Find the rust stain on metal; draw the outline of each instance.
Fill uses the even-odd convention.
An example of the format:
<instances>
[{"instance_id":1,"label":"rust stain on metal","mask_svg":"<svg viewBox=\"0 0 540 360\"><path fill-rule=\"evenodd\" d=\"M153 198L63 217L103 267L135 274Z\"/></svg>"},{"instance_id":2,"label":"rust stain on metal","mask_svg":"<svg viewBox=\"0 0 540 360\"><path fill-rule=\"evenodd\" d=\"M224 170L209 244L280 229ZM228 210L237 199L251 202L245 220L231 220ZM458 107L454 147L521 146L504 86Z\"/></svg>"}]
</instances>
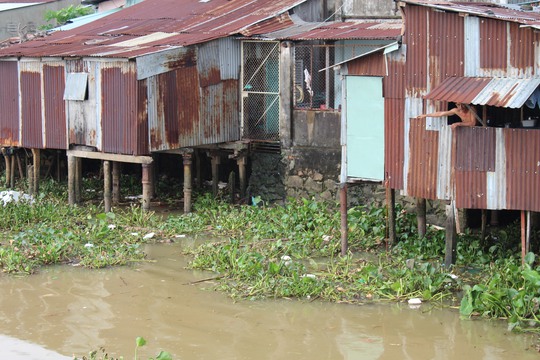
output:
<instances>
[{"instance_id":1,"label":"rust stain on metal","mask_svg":"<svg viewBox=\"0 0 540 360\"><path fill-rule=\"evenodd\" d=\"M540 211L540 130L534 129L529 130L519 129L505 129L505 139L507 187L507 208L517 210Z\"/></svg>"},{"instance_id":2,"label":"rust stain on metal","mask_svg":"<svg viewBox=\"0 0 540 360\"><path fill-rule=\"evenodd\" d=\"M2 86L0 86L0 145L5 146L14 146L18 145L19 139L19 114L18 95L19 91L18 84L17 62L13 61L7 61L5 62L0 62L0 79L2 79Z\"/></svg>"},{"instance_id":3,"label":"rust stain on metal","mask_svg":"<svg viewBox=\"0 0 540 360\"><path fill-rule=\"evenodd\" d=\"M458 208L479 209L487 209L487 179L486 172L482 171L461 171L455 170L455 177L456 192L455 197L456 205Z\"/></svg>"},{"instance_id":4,"label":"rust stain on metal","mask_svg":"<svg viewBox=\"0 0 540 360\"><path fill-rule=\"evenodd\" d=\"M66 128L66 117L65 104L63 100L63 94L65 86L65 70L63 65L59 64L53 66L48 64L43 64L44 99L45 109L44 108L45 124L45 147L55 149L67 149Z\"/></svg>"},{"instance_id":5,"label":"rust stain on metal","mask_svg":"<svg viewBox=\"0 0 540 360\"><path fill-rule=\"evenodd\" d=\"M508 60L507 59L507 24L508 23L492 19L482 19L480 22L480 67L490 69L506 69Z\"/></svg>"},{"instance_id":6,"label":"rust stain on metal","mask_svg":"<svg viewBox=\"0 0 540 360\"><path fill-rule=\"evenodd\" d=\"M402 99L385 98L385 145L385 177L389 182L390 187L396 189L402 189L404 185L403 177L404 155L403 149L404 145L404 124L403 117L404 107Z\"/></svg>"},{"instance_id":7,"label":"rust stain on metal","mask_svg":"<svg viewBox=\"0 0 540 360\"><path fill-rule=\"evenodd\" d=\"M42 97L41 88L41 79L40 74L33 71L21 71L21 95L22 99L21 106L21 122L22 138L21 144L23 147L34 148L43 148L43 136L42 115L41 117L42 110L41 101Z\"/></svg>"},{"instance_id":8,"label":"rust stain on metal","mask_svg":"<svg viewBox=\"0 0 540 360\"><path fill-rule=\"evenodd\" d=\"M456 163L455 168L460 171L479 171L483 172L490 171L495 171L496 149L496 128L480 127L465 128L457 129Z\"/></svg>"}]
</instances>

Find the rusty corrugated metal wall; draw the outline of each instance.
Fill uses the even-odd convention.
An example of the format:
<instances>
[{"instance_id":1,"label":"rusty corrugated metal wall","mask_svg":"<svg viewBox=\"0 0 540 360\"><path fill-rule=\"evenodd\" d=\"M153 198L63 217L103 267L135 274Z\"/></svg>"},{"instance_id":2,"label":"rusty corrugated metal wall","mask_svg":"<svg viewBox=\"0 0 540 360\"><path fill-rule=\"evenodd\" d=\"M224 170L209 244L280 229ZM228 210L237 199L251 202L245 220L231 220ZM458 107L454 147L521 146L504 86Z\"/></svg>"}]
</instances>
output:
<instances>
[{"instance_id":1,"label":"rusty corrugated metal wall","mask_svg":"<svg viewBox=\"0 0 540 360\"><path fill-rule=\"evenodd\" d=\"M0 146L19 146L19 96L18 65L17 61L0 61L0 79L2 79L2 86L0 86Z\"/></svg>"},{"instance_id":2,"label":"rusty corrugated metal wall","mask_svg":"<svg viewBox=\"0 0 540 360\"><path fill-rule=\"evenodd\" d=\"M173 71L149 77L148 82L148 98L149 108L148 113L151 151L161 151L239 140L239 110L238 105L239 99L238 82L240 57L239 43L226 39L221 39L198 47L196 52L188 52L185 56L191 57L189 61L185 61L186 65Z\"/></svg>"},{"instance_id":3,"label":"rusty corrugated metal wall","mask_svg":"<svg viewBox=\"0 0 540 360\"><path fill-rule=\"evenodd\" d=\"M45 131L45 147L51 149L67 149L67 144L66 117L65 104L63 98L63 94L65 86L65 68L63 62L48 62L43 64L44 103Z\"/></svg>"},{"instance_id":4,"label":"rusty corrugated metal wall","mask_svg":"<svg viewBox=\"0 0 540 360\"><path fill-rule=\"evenodd\" d=\"M22 61L19 63L20 75L20 87L21 125L21 146L31 148L43 148L43 137L44 131L42 121L42 105L41 66L41 62L37 61Z\"/></svg>"},{"instance_id":5,"label":"rusty corrugated metal wall","mask_svg":"<svg viewBox=\"0 0 540 360\"><path fill-rule=\"evenodd\" d=\"M403 86L404 102L388 100L389 93L399 96L399 87L390 82L391 72L385 81L386 113L403 123L402 130L387 118L386 154L385 161L390 183L393 188L404 190L404 194L431 199L449 199L453 197L460 208L501 209L540 211L540 180L539 175L540 131L536 129L470 128L459 128L453 132L441 119L414 119L418 114L444 109L447 103L423 100L423 96L449 76L468 76L521 78L539 75L540 62L535 56L539 47L539 35L528 29L508 21L461 15L457 13L438 11L430 7L407 4L404 11L406 24L403 43L406 48L405 82ZM403 184L397 181L399 170L395 167L403 157ZM403 144L398 141L399 135L393 131L405 131Z\"/></svg>"}]
</instances>

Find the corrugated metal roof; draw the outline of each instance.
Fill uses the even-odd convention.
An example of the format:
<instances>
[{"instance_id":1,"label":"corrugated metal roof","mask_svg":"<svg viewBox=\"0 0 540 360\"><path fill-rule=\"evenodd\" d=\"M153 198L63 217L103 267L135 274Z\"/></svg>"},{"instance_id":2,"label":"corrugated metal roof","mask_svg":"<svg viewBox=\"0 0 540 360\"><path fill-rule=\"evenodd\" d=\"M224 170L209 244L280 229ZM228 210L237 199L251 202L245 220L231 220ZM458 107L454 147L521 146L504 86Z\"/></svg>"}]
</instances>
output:
<instances>
[{"instance_id":1,"label":"corrugated metal roof","mask_svg":"<svg viewBox=\"0 0 540 360\"><path fill-rule=\"evenodd\" d=\"M431 100L437 100L455 102L478 105L485 105L510 108L520 108L537 88L540 84L540 78L514 79L516 78L493 78L471 77L450 77L446 79L424 97Z\"/></svg>"},{"instance_id":2,"label":"corrugated metal roof","mask_svg":"<svg viewBox=\"0 0 540 360\"><path fill-rule=\"evenodd\" d=\"M285 28L277 31L265 33L264 37L277 40L337 40L360 39L395 39L400 35L402 27L402 20L366 20L326 22L316 23L302 21L299 17L293 14L290 18L293 22Z\"/></svg>"},{"instance_id":3,"label":"corrugated metal roof","mask_svg":"<svg viewBox=\"0 0 540 360\"><path fill-rule=\"evenodd\" d=\"M32 57L49 56L93 56L130 58L171 48L196 44L241 33L249 27L276 17L307 0L276 0L272 1L262 0L212 0L203 2L186 0L146 0L138 4L69 31L57 31L46 37L14 45L0 50L0 56L28 56ZM172 36L152 38L154 33L166 33ZM142 43L133 40L142 37L153 40Z\"/></svg>"},{"instance_id":4,"label":"corrugated metal roof","mask_svg":"<svg viewBox=\"0 0 540 360\"><path fill-rule=\"evenodd\" d=\"M536 26L540 27L540 12L537 7L532 10L524 10L518 5L471 2L420 0L402 0L403 3L413 4L430 7L446 11L451 11L473 15L480 17L492 18L509 21L513 21L525 25L536 27Z\"/></svg>"}]
</instances>

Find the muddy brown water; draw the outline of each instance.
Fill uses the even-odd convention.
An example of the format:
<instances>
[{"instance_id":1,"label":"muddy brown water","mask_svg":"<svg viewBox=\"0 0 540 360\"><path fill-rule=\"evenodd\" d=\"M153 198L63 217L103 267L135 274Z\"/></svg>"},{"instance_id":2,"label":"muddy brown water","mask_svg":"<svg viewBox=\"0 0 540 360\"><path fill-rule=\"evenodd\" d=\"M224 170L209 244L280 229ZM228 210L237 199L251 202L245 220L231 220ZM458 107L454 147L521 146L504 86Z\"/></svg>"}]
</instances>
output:
<instances>
[{"instance_id":1,"label":"muddy brown water","mask_svg":"<svg viewBox=\"0 0 540 360\"><path fill-rule=\"evenodd\" d=\"M214 276L210 273L186 270L187 260L179 243L148 246L147 251L152 262L143 262L127 267L97 270L90 270L66 266L43 268L38 274L27 277L0 276L0 359L22 360L35 359L63 360L85 355L91 350L104 347L110 355L133 359L136 336L143 336L148 344L138 351L139 359L146 359L162 350L170 352L174 359L236 359L333 359L540 359L535 347L536 336L508 333L504 322L462 320L456 309L432 309L425 303L417 309L395 304L377 305L350 305L288 300L242 301L235 302L225 295L211 290L209 282L189 283Z\"/></svg>"}]
</instances>

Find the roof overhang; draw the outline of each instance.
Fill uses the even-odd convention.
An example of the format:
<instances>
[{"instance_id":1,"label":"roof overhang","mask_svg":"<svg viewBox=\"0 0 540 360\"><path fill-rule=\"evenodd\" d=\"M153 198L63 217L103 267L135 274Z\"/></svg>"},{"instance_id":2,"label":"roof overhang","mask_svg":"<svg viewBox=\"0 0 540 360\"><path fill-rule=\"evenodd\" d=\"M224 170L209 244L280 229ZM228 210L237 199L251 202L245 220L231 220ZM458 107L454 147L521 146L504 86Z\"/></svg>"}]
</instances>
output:
<instances>
[{"instance_id":1,"label":"roof overhang","mask_svg":"<svg viewBox=\"0 0 540 360\"><path fill-rule=\"evenodd\" d=\"M325 71L329 69L334 69L334 68L342 65L349 62L366 56L374 53L379 52L384 50L384 54L387 54L394 51L399 49L400 45L400 43L396 41L390 43L383 46L379 47L369 50L366 52L356 56L354 56L343 61L334 64L328 67L319 70L319 72Z\"/></svg>"},{"instance_id":2,"label":"roof overhang","mask_svg":"<svg viewBox=\"0 0 540 360\"><path fill-rule=\"evenodd\" d=\"M477 105L484 105L509 108L519 108L523 106L540 84L540 78L528 78L522 79L510 78L470 77L449 77L423 97L427 99Z\"/></svg>"}]
</instances>

